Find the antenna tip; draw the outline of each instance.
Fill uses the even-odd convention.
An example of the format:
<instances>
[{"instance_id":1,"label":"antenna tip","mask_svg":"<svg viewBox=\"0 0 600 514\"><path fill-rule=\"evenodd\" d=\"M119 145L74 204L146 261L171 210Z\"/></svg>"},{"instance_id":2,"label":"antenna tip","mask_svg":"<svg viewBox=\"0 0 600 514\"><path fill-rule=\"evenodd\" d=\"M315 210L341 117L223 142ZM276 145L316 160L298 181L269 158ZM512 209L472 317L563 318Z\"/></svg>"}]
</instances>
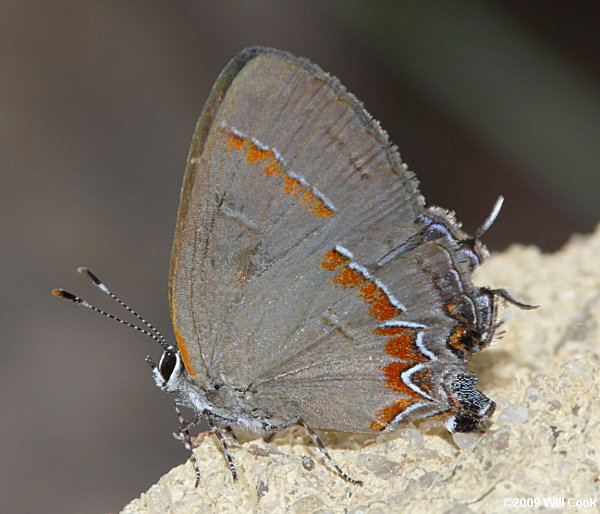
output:
<instances>
[{"instance_id":1,"label":"antenna tip","mask_svg":"<svg viewBox=\"0 0 600 514\"><path fill-rule=\"evenodd\" d=\"M53 291L52 289L52 294L56 296L65 298L66 299L77 303L79 300L76 296L62 289L54 289Z\"/></svg>"},{"instance_id":2,"label":"antenna tip","mask_svg":"<svg viewBox=\"0 0 600 514\"><path fill-rule=\"evenodd\" d=\"M92 282L97 286L102 286L102 283L100 279L87 268L85 267L79 267L77 270L79 273L87 275Z\"/></svg>"}]
</instances>

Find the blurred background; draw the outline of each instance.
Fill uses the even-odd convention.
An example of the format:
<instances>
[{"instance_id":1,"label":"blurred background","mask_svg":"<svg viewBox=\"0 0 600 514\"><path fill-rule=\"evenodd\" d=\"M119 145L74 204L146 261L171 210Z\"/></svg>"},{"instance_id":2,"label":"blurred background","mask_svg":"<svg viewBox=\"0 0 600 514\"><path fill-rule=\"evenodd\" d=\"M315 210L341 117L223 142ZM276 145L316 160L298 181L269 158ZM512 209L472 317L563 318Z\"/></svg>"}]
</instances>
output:
<instances>
[{"instance_id":1,"label":"blurred background","mask_svg":"<svg viewBox=\"0 0 600 514\"><path fill-rule=\"evenodd\" d=\"M219 71L242 47L257 44L275 46L309 58L339 78L359 98L387 131L418 178L428 202L453 209L471 233L486 218L499 193L506 197L504 209L484 240L493 252L515 243L537 245L544 251L557 251L573 233L592 232L600 215L600 70L598 66L600 1L550 2L543 0L396 0L247 1L99 0L92 2L0 1L0 120L1 304L2 356L0 360L1 444L0 512L114 512L154 483L163 473L187 458L182 446L170 436L178 424L169 398L155 388L143 356L160 354L151 340L49 295L53 287L64 287L116 313L121 312L74 271L80 264L91 268L128 302L171 338L167 296L167 277L173 231L185 161L197 117Z\"/></svg>"}]
</instances>

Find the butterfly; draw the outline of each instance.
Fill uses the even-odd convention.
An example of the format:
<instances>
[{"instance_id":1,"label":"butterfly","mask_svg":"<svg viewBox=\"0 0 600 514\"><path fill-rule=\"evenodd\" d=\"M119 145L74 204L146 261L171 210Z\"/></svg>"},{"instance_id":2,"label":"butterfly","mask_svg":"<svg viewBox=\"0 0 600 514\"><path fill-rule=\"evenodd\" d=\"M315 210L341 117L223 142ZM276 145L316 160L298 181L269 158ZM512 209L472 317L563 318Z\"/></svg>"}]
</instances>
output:
<instances>
[{"instance_id":1,"label":"butterfly","mask_svg":"<svg viewBox=\"0 0 600 514\"><path fill-rule=\"evenodd\" d=\"M223 70L211 92L195 130L182 189L169 277L169 298L176 343L171 343L134 311L146 328L123 322L153 337L165 350L157 365L148 357L157 386L174 395L182 439L192 456L198 485L200 469L193 455L189 428L205 418L220 441L234 478L238 476L225 434L236 427L269 434L295 424L302 425L338 475L350 483L360 484L336 465L314 430L373 433L397 430L406 420L439 417L450 432L480 431L494 411L495 403L477 389L477 376L466 366L470 358L490 343L498 326L498 304L503 298L521 308L534 308L513 299L506 290L473 285L471 275L488 254L480 238L495 219L502 203L501 196L490 216L473 237L466 234L448 210L426 206L416 181L383 130L339 81L307 60L279 50L255 47L244 50ZM108 315L71 293L57 289L54 293ZM91 271L80 269L101 289L122 303ZM179 406L191 407L196 417L185 420Z\"/></svg>"}]
</instances>

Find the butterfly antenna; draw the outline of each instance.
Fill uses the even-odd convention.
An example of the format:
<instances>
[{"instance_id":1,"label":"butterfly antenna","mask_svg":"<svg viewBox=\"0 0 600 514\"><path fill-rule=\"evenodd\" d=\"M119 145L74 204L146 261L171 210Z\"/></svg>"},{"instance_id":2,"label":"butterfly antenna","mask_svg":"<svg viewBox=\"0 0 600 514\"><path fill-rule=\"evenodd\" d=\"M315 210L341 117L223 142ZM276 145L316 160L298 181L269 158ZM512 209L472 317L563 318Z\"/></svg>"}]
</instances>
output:
<instances>
[{"instance_id":1,"label":"butterfly antenna","mask_svg":"<svg viewBox=\"0 0 600 514\"><path fill-rule=\"evenodd\" d=\"M473 240L477 240L481 238L485 232L489 229L496 219L500 211L504 201L504 198L501 194L496 201L494 205L490 214L472 238Z\"/></svg>"},{"instance_id":2,"label":"butterfly antenna","mask_svg":"<svg viewBox=\"0 0 600 514\"><path fill-rule=\"evenodd\" d=\"M92 283L131 314L139 320L163 342L167 343L166 338L149 322L138 313L130 307L117 296L93 273L88 268L80 267L77 270L80 274L84 274L90 279Z\"/></svg>"},{"instance_id":3,"label":"butterfly antenna","mask_svg":"<svg viewBox=\"0 0 600 514\"><path fill-rule=\"evenodd\" d=\"M115 301L143 323L149 330L126 321L91 304L80 297L62 289L53 289L52 294L66 299L80 305L131 328L148 336L154 340L165 350L172 350L173 346L164 337L158 330L107 288L105 284L94 274L86 268L82 267L78 268L79 273L87 275L94 285L108 295Z\"/></svg>"}]
</instances>

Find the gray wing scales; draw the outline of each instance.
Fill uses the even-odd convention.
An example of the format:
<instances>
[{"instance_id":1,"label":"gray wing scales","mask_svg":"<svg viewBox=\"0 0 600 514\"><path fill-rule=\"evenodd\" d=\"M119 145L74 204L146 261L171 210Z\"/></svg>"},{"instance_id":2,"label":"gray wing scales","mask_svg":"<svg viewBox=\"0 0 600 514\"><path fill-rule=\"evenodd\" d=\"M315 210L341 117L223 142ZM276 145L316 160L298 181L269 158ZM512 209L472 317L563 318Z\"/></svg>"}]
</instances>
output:
<instances>
[{"instance_id":1,"label":"gray wing scales","mask_svg":"<svg viewBox=\"0 0 600 514\"><path fill-rule=\"evenodd\" d=\"M453 322L440 311L440 298L422 266L423 257L439 260L441 270L451 267L446 251L428 242L379 266L380 259L422 230L417 218L425 211L413 176L406 169L384 133L339 82L307 62L282 53L256 50L235 60L217 82L198 125L186 172L170 275L171 310L177 337L187 370L200 381L213 377L238 387L255 386L257 407L277 400L292 417L302 415L319 428L337 418L348 430L363 431L383 404L403 396L386 384L384 368L400 358L392 352L407 352L406 359L424 357L417 344L427 338L435 339L448 332ZM322 417L333 387L350 391ZM391 339L404 337L405 347L389 350Z\"/></svg>"},{"instance_id":2,"label":"gray wing scales","mask_svg":"<svg viewBox=\"0 0 600 514\"><path fill-rule=\"evenodd\" d=\"M255 405L263 407L275 401L279 412L302 412L305 419L313 426L324 429L342 429L358 432L367 431L376 415L383 407L394 404L399 398L418 402L423 399L398 381L398 375L388 376L400 360L408 366L443 359L458 362L439 341L443 341L451 331L453 324L442 311L440 298L432 287L430 277L417 264L426 252L429 259L438 260L440 266L448 266L444 253L426 245L369 274L369 279L363 280L358 268L351 268L352 261L335 263L321 271L319 295L311 298L306 318L298 324L299 329L287 340L271 347L280 349L280 354L264 355L260 366L255 369L264 371L253 379L253 387L257 392ZM394 301L390 302L381 286L394 293ZM423 407L434 413L436 403ZM333 393L337 402L329 401Z\"/></svg>"}]
</instances>

